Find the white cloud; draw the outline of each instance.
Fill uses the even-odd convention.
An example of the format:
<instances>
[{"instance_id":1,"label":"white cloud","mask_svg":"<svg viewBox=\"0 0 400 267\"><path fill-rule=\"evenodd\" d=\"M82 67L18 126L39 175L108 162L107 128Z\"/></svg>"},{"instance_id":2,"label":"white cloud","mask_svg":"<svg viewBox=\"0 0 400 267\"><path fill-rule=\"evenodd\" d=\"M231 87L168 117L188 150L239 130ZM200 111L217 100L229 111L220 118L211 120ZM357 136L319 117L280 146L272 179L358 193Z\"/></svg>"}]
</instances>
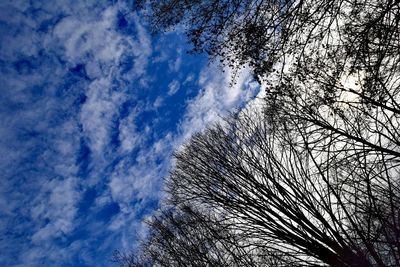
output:
<instances>
[{"instance_id":1,"label":"white cloud","mask_svg":"<svg viewBox=\"0 0 400 267\"><path fill-rule=\"evenodd\" d=\"M100 179L104 179L105 168L110 164L110 142L114 124L118 119L120 105L131 96L126 91L131 89L134 82L143 83L146 79L146 70L152 50L149 36L134 14L129 15L138 32L136 37L119 33L115 28L118 11L125 8L119 3L110 7L104 7L110 2L90 1L54 1L48 2L2 1L0 14L7 24L7 29L2 28L0 59L8 64L3 67L0 82L2 86L0 136L0 166L4 171L0 180L0 235L12 231L0 241L0 248L4 254L0 256L0 265L13 266L19 263L23 266L40 266L45 263L51 266L61 265L78 251L67 247L63 248L55 241L68 239L84 219L77 216L82 194L88 186L95 186ZM130 113L119 125L119 135L122 149L113 156L130 152L139 141L134 130L134 114ZM85 161L90 162L88 169L94 168L88 175L96 179L86 179L78 177L81 142L86 143L91 153ZM123 56L131 56L134 66L124 72L119 68ZM103 194L92 204L99 207L112 201L111 197L100 199L107 194ZM80 63L83 74L74 74L69 71ZM85 99L80 104L76 103L79 95L84 95ZM14 65L19 62L26 65L17 70ZM79 248L84 240L78 240L73 247ZM10 258L17 252L18 258Z\"/></svg>"},{"instance_id":2,"label":"white cloud","mask_svg":"<svg viewBox=\"0 0 400 267\"><path fill-rule=\"evenodd\" d=\"M232 74L228 69L223 76L217 66L211 65L201 72L197 85L203 89L189 102L177 134L173 130L157 133L151 124L163 118L155 118L139 127L136 119L140 112L154 111L160 108L188 83L192 85L198 73L190 73L184 78L177 75L168 87L168 92L163 96L157 96L153 102L146 100L141 102L135 98L135 93L154 80L147 73L150 58L153 52L150 37L135 14L126 12L129 20L134 23L135 37L122 34L115 29L116 19L121 8L122 2L108 8L109 1L48 1L41 3L37 1L21 4L13 1L7 6L3 6L0 15L6 11L14 35L2 36L0 58L10 63L28 56L36 65L21 74L9 67L9 77L0 79L6 100L14 110L12 115L0 110L0 115L6 114L0 123L0 166L5 170L0 181L0 209L0 216L8 221L0 223L1 234L15 218L27 218L18 225L18 230L26 235L26 241L16 238L8 242L13 246L6 246L8 255L20 250L19 259L21 266L39 266L44 262L54 266L70 260L71 255L80 255L82 261L93 264L93 258L105 256L92 255L88 248L89 241L103 235L102 253L121 241L127 249L131 244L133 231L145 232L144 228L138 219L146 205L162 197L162 179L167 173L170 164L171 152L195 132L218 120L219 116L249 100L257 90L248 72L241 73L237 78L237 86L229 87ZM109 223L89 219L109 203L117 203L121 210ZM185 63L179 50L175 59L159 50L161 56L152 62L165 61L170 72L178 72ZM78 227L85 228L91 236L86 240L76 240L63 249L55 240L63 242L74 234ZM88 187L94 188L95 195L85 216L79 216L79 205ZM122 70L121 64L127 57L133 65ZM121 108L126 101L131 101L130 108L122 114ZM83 73L73 74L70 70L79 64ZM29 90L35 85L42 91L35 95ZM78 94L84 96L82 103L76 104ZM37 10L36 16L28 16L28 10ZM0 263L7 262L0 256ZM87 145L88 156L84 151Z\"/></svg>"},{"instance_id":3,"label":"white cloud","mask_svg":"<svg viewBox=\"0 0 400 267\"><path fill-rule=\"evenodd\" d=\"M134 148L138 146L142 140L142 137L140 133L139 133L135 123L136 112L131 112L128 116L120 121L119 130L119 139L121 143L120 148L122 153L124 153L131 152Z\"/></svg>"},{"instance_id":4,"label":"white cloud","mask_svg":"<svg viewBox=\"0 0 400 267\"><path fill-rule=\"evenodd\" d=\"M180 88L180 84L178 80L173 80L173 81L169 83L168 88L168 95L170 95L170 96L175 94Z\"/></svg>"},{"instance_id":5,"label":"white cloud","mask_svg":"<svg viewBox=\"0 0 400 267\"><path fill-rule=\"evenodd\" d=\"M162 180L161 178L165 175L169 165L168 160L172 150L173 139L171 134L168 134L161 139L155 142L149 147L142 147L137 156L135 164L131 164L127 161L128 159L121 161L116 167L110 180L109 186L113 199L119 202L124 209L130 206L133 200L147 199L150 200L159 199L162 193L160 191Z\"/></svg>"},{"instance_id":6,"label":"white cloud","mask_svg":"<svg viewBox=\"0 0 400 267\"><path fill-rule=\"evenodd\" d=\"M133 70L135 75L137 76L144 75L146 66L148 65L148 59L152 52L151 43L151 41L149 35L144 28L139 22L139 19L136 15L134 18L136 23L138 35L138 39L134 44L132 49L136 57Z\"/></svg>"},{"instance_id":7,"label":"white cloud","mask_svg":"<svg viewBox=\"0 0 400 267\"><path fill-rule=\"evenodd\" d=\"M80 118L85 134L90 139L90 147L97 157L101 157L105 150L105 146L109 143L110 130L113 117L116 113L123 97L123 94L116 92L111 89L111 81L107 79L99 79L90 84L87 94L87 100L81 109Z\"/></svg>"},{"instance_id":8,"label":"white cloud","mask_svg":"<svg viewBox=\"0 0 400 267\"><path fill-rule=\"evenodd\" d=\"M154 108L156 109L162 106L163 102L164 102L164 98L162 96L158 96L154 102L153 105Z\"/></svg>"},{"instance_id":9,"label":"white cloud","mask_svg":"<svg viewBox=\"0 0 400 267\"><path fill-rule=\"evenodd\" d=\"M179 49L177 51L177 56L175 60L170 60L168 63L168 68L170 72L178 72L180 70L182 62L182 51L183 50Z\"/></svg>"},{"instance_id":10,"label":"white cloud","mask_svg":"<svg viewBox=\"0 0 400 267\"><path fill-rule=\"evenodd\" d=\"M32 218L39 221L49 220L49 223L42 227L32 235L32 243L48 242L49 240L71 232L74 228L73 220L74 220L77 209L76 208L76 204L79 198L79 194L76 188L77 183L75 178L70 178L62 181L52 180L44 186L43 191L39 196L41 201L36 205L32 211Z\"/></svg>"},{"instance_id":11,"label":"white cloud","mask_svg":"<svg viewBox=\"0 0 400 267\"><path fill-rule=\"evenodd\" d=\"M218 65L214 64L206 67L201 73L198 81L199 85L202 89L198 95L192 100L188 104L187 112L181 125L182 140L186 140L196 132L203 130L206 126L218 121L229 112L244 105L253 98L258 91L258 85L254 80L248 69L239 72L235 78L232 69L225 68L223 73ZM234 77L236 83L231 86Z\"/></svg>"}]
</instances>

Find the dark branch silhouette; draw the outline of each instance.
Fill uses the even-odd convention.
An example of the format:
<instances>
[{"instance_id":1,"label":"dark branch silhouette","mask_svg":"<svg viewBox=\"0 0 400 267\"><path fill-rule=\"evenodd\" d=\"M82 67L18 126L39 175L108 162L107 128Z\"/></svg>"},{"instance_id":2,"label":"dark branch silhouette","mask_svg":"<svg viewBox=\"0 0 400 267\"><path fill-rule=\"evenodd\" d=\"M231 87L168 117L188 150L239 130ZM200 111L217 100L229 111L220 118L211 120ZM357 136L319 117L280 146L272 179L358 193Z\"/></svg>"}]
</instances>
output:
<instances>
[{"instance_id":1,"label":"dark branch silhouette","mask_svg":"<svg viewBox=\"0 0 400 267\"><path fill-rule=\"evenodd\" d=\"M142 252L118 258L129 263L121 266L141 266L145 263L163 266L400 266L400 26L400 0L193 0L151 0L137 2L147 7L153 28L157 31L164 31L179 24L184 26L195 51L204 51L235 69L249 65L258 81L268 84L264 99L258 100L246 109L194 136L176 155L176 164L167 180L170 208L162 210L149 223L151 234L143 243ZM130 265L129 260L139 265Z\"/></svg>"},{"instance_id":2,"label":"dark branch silhouette","mask_svg":"<svg viewBox=\"0 0 400 267\"><path fill-rule=\"evenodd\" d=\"M357 142L346 136L336 136L332 134L323 138L316 127L308 121L302 121L296 116L292 124L288 117L286 123L280 122L279 127L271 127L270 120L266 119L261 111L242 111L238 117L227 122L225 126L218 125L194 137L176 157L177 163L169 178L168 188L174 203L189 203L224 210L235 223L238 231L245 231L251 240L258 240L270 244L299 258L305 255L331 266L399 266L399 207L400 185L398 180L399 158L367 146L362 150ZM304 265L308 262L310 258L304 258Z\"/></svg>"}]
</instances>

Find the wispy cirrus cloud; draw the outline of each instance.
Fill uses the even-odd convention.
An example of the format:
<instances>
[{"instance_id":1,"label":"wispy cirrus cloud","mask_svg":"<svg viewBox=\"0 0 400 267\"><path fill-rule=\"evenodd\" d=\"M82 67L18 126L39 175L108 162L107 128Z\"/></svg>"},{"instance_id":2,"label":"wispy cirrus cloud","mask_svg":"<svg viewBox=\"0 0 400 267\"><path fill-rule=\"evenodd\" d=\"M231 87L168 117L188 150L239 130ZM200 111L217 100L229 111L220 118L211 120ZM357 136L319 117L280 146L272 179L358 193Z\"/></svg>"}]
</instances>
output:
<instances>
[{"instance_id":1,"label":"wispy cirrus cloud","mask_svg":"<svg viewBox=\"0 0 400 267\"><path fill-rule=\"evenodd\" d=\"M260 93L260 87L253 77L249 69L244 69L237 73L233 70L226 67L223 70L217 63L204 68L199 74L198 83L201 89L196 97L188 101L188 106L187 111L180 126L182 136L182 140L187 140L196 132L203 130L206 126L219 121L230 112L235 110L241 108Z\"/></svg>"},{"instance_id":2,"label":"wispy cirrus cloud","mask_svg":"<svg viewBox=\"0 0 400 267\"><path fill-rule=\"evenodd\" d=\"M255 95L258 88L247 71L238 76L237 85L229 89L232 74L228 69L223 76L216 65L206 66L204 56L199 58L182 53L187 48L178 32L151 39L138 14L132 12L126 1L51 1L1 1L0 6L0 117L0 166L1 172L0 187L0 266L108 266L112 250L117 248L128 249L135 245L135 237L146 232L141 220L157 206L162 194L162 182L171 164L171 153L195 132L200 130L233 108L241 106Z\"/></svg>"},{"instance_id":3,"label":"wispy cirrus cloud","mask_svg":"<svg viewBox=\"0 0 400 267\"><path fill-rule=\"evenodd\" d=\"M135 133L113 133L121 119L120 108L125 101L138 101L129 91L141 85L141 79L145 80L147 64L152 51L150 39L136 15L128 12L130 8L122 4L111 5L107 2L75 2L63 1L26 3L2 1L0 29L2 33L0 59L2 92L0 113L3 119L0 128L2 158L0 164L2 171L0 205L5 207L0 213L1 221L0 229L2 254L0 262L8 266L38 266L44 263L61 266L68 265L71 256L83 247L84 240L74 240L76 232L85 230L96 234L96 230L82 229L83 223L96 224L97 220L86 221L81 218L81 210L88 204L94 216L111 216L118 205L112 206L114 199L97 205L90 198L96 199L99 192L85 200L88 190L97 186L101 188L111 162L117 157L118 144L113 144L113 134L120 135L121 142L126 145L127 139L132 140ZM126 23L123 27L118 26L124 11ZM84 266L87 255L78 261Z\"/></svg>"}]
</instances>

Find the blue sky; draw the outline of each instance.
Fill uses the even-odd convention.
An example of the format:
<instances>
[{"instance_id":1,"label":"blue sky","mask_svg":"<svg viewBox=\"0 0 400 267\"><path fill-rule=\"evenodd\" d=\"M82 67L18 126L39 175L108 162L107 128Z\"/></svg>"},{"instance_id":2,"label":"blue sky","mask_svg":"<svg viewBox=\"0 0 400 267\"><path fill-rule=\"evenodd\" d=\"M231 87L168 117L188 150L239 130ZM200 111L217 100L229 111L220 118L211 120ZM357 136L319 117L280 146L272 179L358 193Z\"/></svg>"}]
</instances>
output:
<instances>
[{"instance_id":1,"label":"blue sky","mask_svg":"<svg viewBox=\"0 0 400 267\"><path fill-rule=\"evenodd\" d=\"M164 35L151 36L140 14L131 11L131 1L15 1L1 0L0 5L0 169L0 266L113 266L109 261L113 249L128 250L134 248L137 238L146 232L142 222L158 205L162 196L162 182L171 166L171 153L195 132L218 120L220 116L237 107L242 106L258 93L258 87L246 70L239 74L236 85L228 88L232 72L209 63L205 55L192 55L185 53L190 47L179 29Z\"/></svg>"}]
</instances>

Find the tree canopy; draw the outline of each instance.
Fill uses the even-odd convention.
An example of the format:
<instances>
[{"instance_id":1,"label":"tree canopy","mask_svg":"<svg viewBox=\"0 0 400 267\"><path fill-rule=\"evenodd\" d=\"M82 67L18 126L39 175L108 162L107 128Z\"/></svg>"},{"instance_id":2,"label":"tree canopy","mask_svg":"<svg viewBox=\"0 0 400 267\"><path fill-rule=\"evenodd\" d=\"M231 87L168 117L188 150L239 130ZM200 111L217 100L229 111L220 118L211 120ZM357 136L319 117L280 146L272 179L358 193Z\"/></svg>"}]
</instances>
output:
<instances>
[{"instance_id":1,"label":"tree canopy","mask_svg":"<svg viewBox=\"0 0 400 267\"><path fill-rule=\"evenodd\" d=\"M143 244L142 259L134 263L139 265L146 261L161 266L324 266L400 266L400 98L400 26L400 0L373 1L353 0L195 0L148 0L146 4L152 24L156 30L167 30L176 25L183 25L196 51L204 51L237 69L248 64L259 81L267 84L265 96L229 117L222 123L211 126L205 131L196 135L175 154L176 164L167 180L168 201L169 209L156 214L150 222L150 236Z\"/></svg>"},{"instance_id":2,"label":"tree canopy","mask_svg":"<svg viewBox=\"0 0 400 267\"><path fill-rule=\"evenodd\" d=\"M147 3L152 28L156 31L165 31L178 24L183 26L196 51L205 51L214 57L219 56L232 66L241 66L247 63L252 66L256 75L261 79L274 70L275 64L279 61L283 65L288 60L297 62L302 69L306 65L320 68L325 66L331 70L327 73L339 75L343 68L353 71L364 69L376 74L388 63L386 59L391 58L391 65L397 65L399 58L399 37L400 29L399 25L400 15L398 0L281 0L198 0L194 1L180 0L140 0L138 5Z\"/></svg>"}]
</instances>

